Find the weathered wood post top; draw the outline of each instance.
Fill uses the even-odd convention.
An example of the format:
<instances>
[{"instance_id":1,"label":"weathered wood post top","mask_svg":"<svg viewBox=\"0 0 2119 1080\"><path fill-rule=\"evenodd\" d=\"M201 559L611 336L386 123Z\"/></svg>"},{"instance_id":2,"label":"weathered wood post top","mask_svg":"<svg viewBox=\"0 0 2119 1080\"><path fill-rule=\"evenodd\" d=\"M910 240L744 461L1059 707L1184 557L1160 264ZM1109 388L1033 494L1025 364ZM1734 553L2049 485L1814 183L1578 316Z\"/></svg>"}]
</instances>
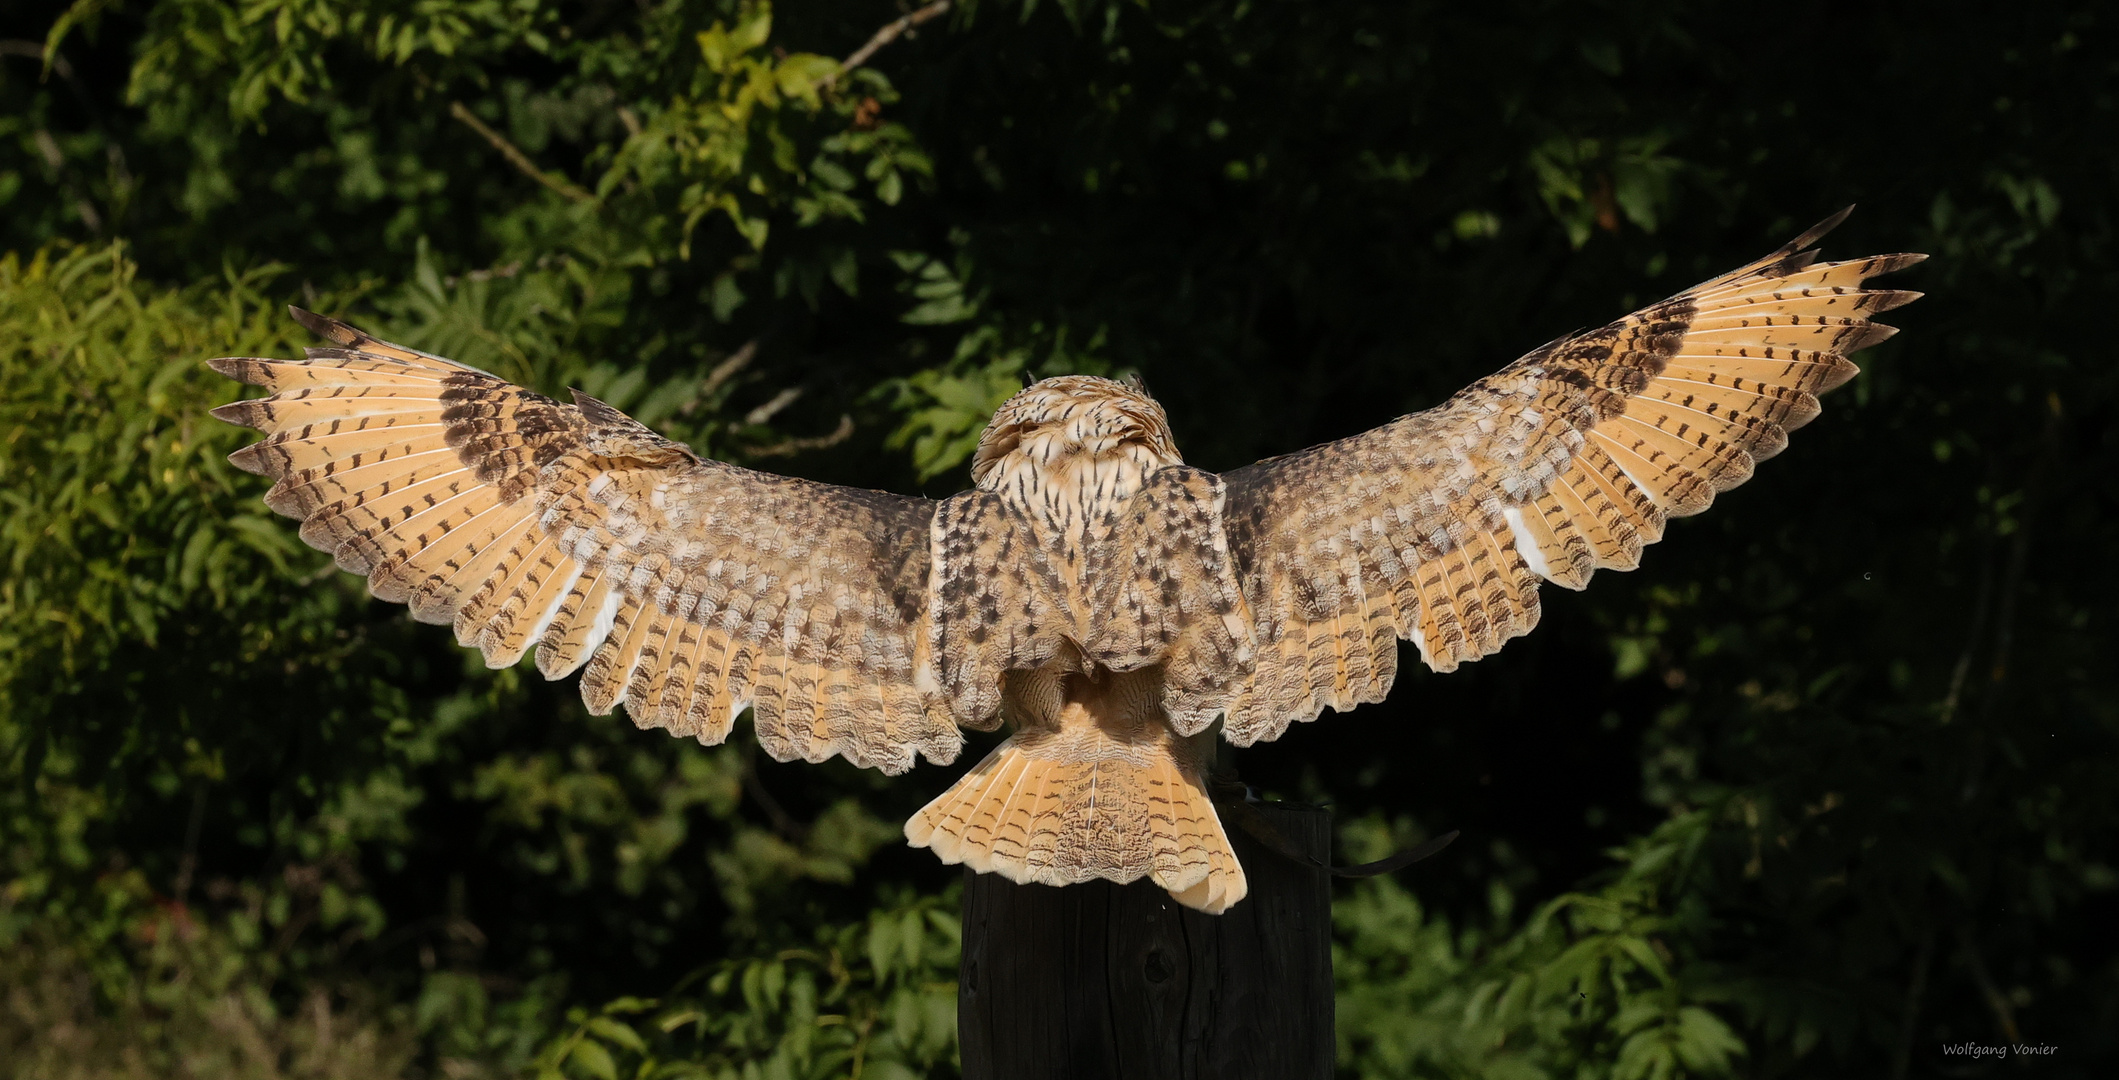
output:
<instances>
[{"instance_id":1,"label":"weathered wood post top","mask_svg":"<svg viewBox=\"0 0 2119 1080\"><path fill-rule=\"evenodd\" d=\"M1101 881L1069 886L1017 885L997 875L966 872L958 1023L965 1080L1325 1080L1334 1075L1334 1003L1330 946L1329 813L1320 807L1265 803L1251 806L1308 864L1271 849L1237 827L1228 832L1251 886L1248 897L1217 917L1186 908L1147 879L1123 886Z\"/></svg>"}]
</instances>

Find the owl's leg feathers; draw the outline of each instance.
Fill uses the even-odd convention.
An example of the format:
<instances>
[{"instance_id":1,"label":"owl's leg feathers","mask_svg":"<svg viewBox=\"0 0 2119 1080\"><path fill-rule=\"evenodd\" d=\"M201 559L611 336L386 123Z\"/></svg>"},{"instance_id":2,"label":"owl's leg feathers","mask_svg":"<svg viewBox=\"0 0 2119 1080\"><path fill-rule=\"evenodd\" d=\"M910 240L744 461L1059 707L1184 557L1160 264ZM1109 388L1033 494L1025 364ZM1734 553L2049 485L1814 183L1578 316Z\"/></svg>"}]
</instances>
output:
<instances>
[{"instance_id":1,"label":"owl's leg feathers","mask_svg":"<svg viewBox=\"0 0 2119 1080\"><path fill-rule=\"evenodd\" d=\"M1078 740L1016 736L1002 743L983 762L906 822L905 831L911 846L931 848L946 863L963 863L976 871L998 873L1015 882L1063 886L1100 878L1124 884L1146 876L1184 905L1216 915L1246 896L1247 882L1196 767L1177 756L1182 743L1107 744L1091 749Z\"/></svg>"}]
</instances>

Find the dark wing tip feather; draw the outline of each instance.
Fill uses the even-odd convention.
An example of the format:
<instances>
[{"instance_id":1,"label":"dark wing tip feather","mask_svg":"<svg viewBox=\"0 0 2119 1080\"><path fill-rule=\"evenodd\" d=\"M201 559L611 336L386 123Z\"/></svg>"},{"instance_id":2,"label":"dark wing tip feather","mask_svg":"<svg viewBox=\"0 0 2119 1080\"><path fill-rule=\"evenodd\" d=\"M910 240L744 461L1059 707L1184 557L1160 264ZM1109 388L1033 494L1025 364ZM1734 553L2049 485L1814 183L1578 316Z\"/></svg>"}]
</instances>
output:
<instances>
[{"instance_id":1,"label":"dark wing tip feather","mask_svg":"<svg viewBox=\"0 0 2119 1080\"><path fill-rule=\"evenodd\" d=\"M1817 394L1822 394L1843 385L1860 372L1859 366L1843 357L1838 357L1838 363L1833 366L1813 392Z\"/></svg>"},{"instance_id":2,"label":"dark wing tip feather","mask_svg":"<svg viewBox=\"0 0 2119 1080\"><path fill-rule=\"evenodd\" d=\"M622 411L576 388L570 388L570 393L576 406L587 421L598 426L632 428L641 426L636 421Z\"/></svg>"},{"instance_id":3,"label":"dark wing tip feather","mask_svg":"<svg viewBox=\"0 0 2119 1080\"><path fill-rule=\"evenodd\" d=\"M1869 313L1879 313L1901 307L1923 297L1924 292L1907 290L1871 290L1864 293L1862 310Z\"/></svg>"},{"instance_id":4,"label":"dark wing tip feather","mask_svg":"<svg viewBox=\"0 0 2119 1080\"><path fill-rule=\"evenodd\" d=\"M1858 351L1888 339L1899 333L1899 328L1878 323L1868 323L1851 329L1850 333L1833 348L1843 354Z\"/></svg>"},{"instance_id":5,"label":"dark wing tip feather","mask_svg":"<svg viewBox=\"0 0 2119 1080\"><path fill-rule=\"evenodd\" d=\"M1777 254L1794 254L1812 245L1845 221L1855 209L1855 205L1851 204L1809 228L1785 245Z\"/></svg>"},{"instance_id":6,"label":"dark wing tip feather","mask_svg":"<svg viewBox=\"0 0 2119 1080\"><path fill-rule=\"evenodd\" d=\"M290 304L288 310L290 316L303 326L319 336L329 339L341 345L354 345L366 336L349 325L338 320L317 314Z\"/></svg>"},{"instance_id":7,"label":"dark wing tip feather","mask_svg":"<svg viewBox=\"0 0 2119 1080\"><path fill-rule=\"evenodd\" d=\"M269 379L268 372L259 358L237 357L224 357L206 360L206 367L223 376L251 385L265 385Z\"/></svg>"},{"instance_id":8,"label":"dark wing tip feather","mask_svg":"<svg viewBox=\"0 0 2119 1080\"><path fill-rule=\"evenodd\" d=\"M276 463L267 449L272 444L265 442L252 444L236 451L228 456L229 462L239 469L252 474L278 477Z\"/></svg>"},{"instance_id":9,"label":"dark wing tip feather","mask_svg":"<svg viewBox=\"0 0 2119 1080\"><path fill-rule=\"evenodd\" d=\"M1819 253L1815 248L1809 248L1784 257L1765 272L1766 276L1788 276L1810 268L1817 260Z\"/></svg>"},{"instance_id":10,"label":"dark wing tip feather","mask_svg":"<svg viewBox=\"0 0 2119 1080\"><path fill-rule=\"evenodd\" d=\"M246 399L230 403L211 409L210 414L215 418L232 424L264 430L270 419L269 408L261 408L258 401Z\"/></svg>"},{"instance_id":11,"label":"dark wing tip feather","mask_svg":"<svg viewBox=\"0 0 2119 1080\"><path fill-rule=\"evenodd\" d=\"M290 487L286 479L282 477L268 490L263 500L269 509L286 517L298 519L306 517L307 511L314 508L310 501L305 499L298 493L298 489Z\"/></svg>"}]
</instances>

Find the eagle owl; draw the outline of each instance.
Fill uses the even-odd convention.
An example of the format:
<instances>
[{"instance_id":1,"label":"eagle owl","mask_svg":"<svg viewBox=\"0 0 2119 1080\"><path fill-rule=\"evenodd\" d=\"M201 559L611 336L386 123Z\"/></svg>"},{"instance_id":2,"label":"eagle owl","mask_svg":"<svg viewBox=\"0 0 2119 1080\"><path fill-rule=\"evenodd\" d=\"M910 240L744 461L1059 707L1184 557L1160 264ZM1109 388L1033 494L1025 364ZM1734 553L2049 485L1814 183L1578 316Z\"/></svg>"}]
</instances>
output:
<instances>
[{"instance_id":1,"label":"eagle owl","mask_svg":"<svg viewBox=\"0 0 2119 1080\"><path fill-rule=\"evenodd\" d=\"M1846 355L1895 332L1870 318L1920 294L1862 288L1865 279L1919 261L1916 254L1819 263L1810 247L1844 212L1770 255L1605 326L1548 343L1437 406L1355 436L1218 475L1184 464L1161 407L1137 386L1084 375L1041 380L1003 404L982 434L970 469L975 489L937 501L779 477L704 458L578 391L568 404L297 309L294 317L335 344L297 359L219 358L212 368L270 393L215 409L215 416L269 433L230 460L274 480L265 503L302 523L299 535L423 621L447 623L493 667L515 664L530 648L548 679L578 670L591 713L623 704L637 725L720 744L747 708L762 747L779 760L844 758L892 774L957 757L964 729L1013 728L1007 740L905 825L911 844L1023 883L1151 879L1186 906L1217 913L1245 896L1246 880L1204 785L1216 733L1241 747L1278 737L1290 724L1385 697L1403 638L1438 672L1491 653L1538 622L1540 579L1579 590L1597 568L1632 569L1671 517L1699 513L1818 413L1818 395L1856 374Z\"/></svg>"}]
</instances>

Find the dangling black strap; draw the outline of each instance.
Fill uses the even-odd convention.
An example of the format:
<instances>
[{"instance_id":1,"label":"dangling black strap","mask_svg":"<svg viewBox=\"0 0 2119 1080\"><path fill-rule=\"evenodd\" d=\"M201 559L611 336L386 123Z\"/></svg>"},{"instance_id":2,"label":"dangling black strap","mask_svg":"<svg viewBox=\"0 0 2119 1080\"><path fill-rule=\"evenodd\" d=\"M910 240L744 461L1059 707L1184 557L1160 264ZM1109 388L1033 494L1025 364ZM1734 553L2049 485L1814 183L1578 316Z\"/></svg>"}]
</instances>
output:
<instances>
[{"instance_id":1,"label":"dangling black strap","mask_svg":"<svg viewBox=\"0 0 2119 1080\"><path fill-rule=\"evenodd\" d=\"M1366 878L1391 873L1436 854L1451 844L1459 835L1459 830L1453 830L1384 859L1348 867L1325 867L1329 872L1337 877L1356 878Z\"/></svg>"},{"instance_id":2,"label":"dangling black strap","mask_svg":"<svg viewBox=\"0 0 2119 1080\"><path fill-rule=\"evenodd\" d=\"M1381 860L1347 867L1334 866L1299 850L1256 809L1246 787L1242 794L1216 803L1222 815L1273 851L1295 862L1325 870L1334 876L1348 878L1366 878L1395 872L1438 853L1448 846L1460 833L1454 830Z\"/></svg>"}]
</instances>

